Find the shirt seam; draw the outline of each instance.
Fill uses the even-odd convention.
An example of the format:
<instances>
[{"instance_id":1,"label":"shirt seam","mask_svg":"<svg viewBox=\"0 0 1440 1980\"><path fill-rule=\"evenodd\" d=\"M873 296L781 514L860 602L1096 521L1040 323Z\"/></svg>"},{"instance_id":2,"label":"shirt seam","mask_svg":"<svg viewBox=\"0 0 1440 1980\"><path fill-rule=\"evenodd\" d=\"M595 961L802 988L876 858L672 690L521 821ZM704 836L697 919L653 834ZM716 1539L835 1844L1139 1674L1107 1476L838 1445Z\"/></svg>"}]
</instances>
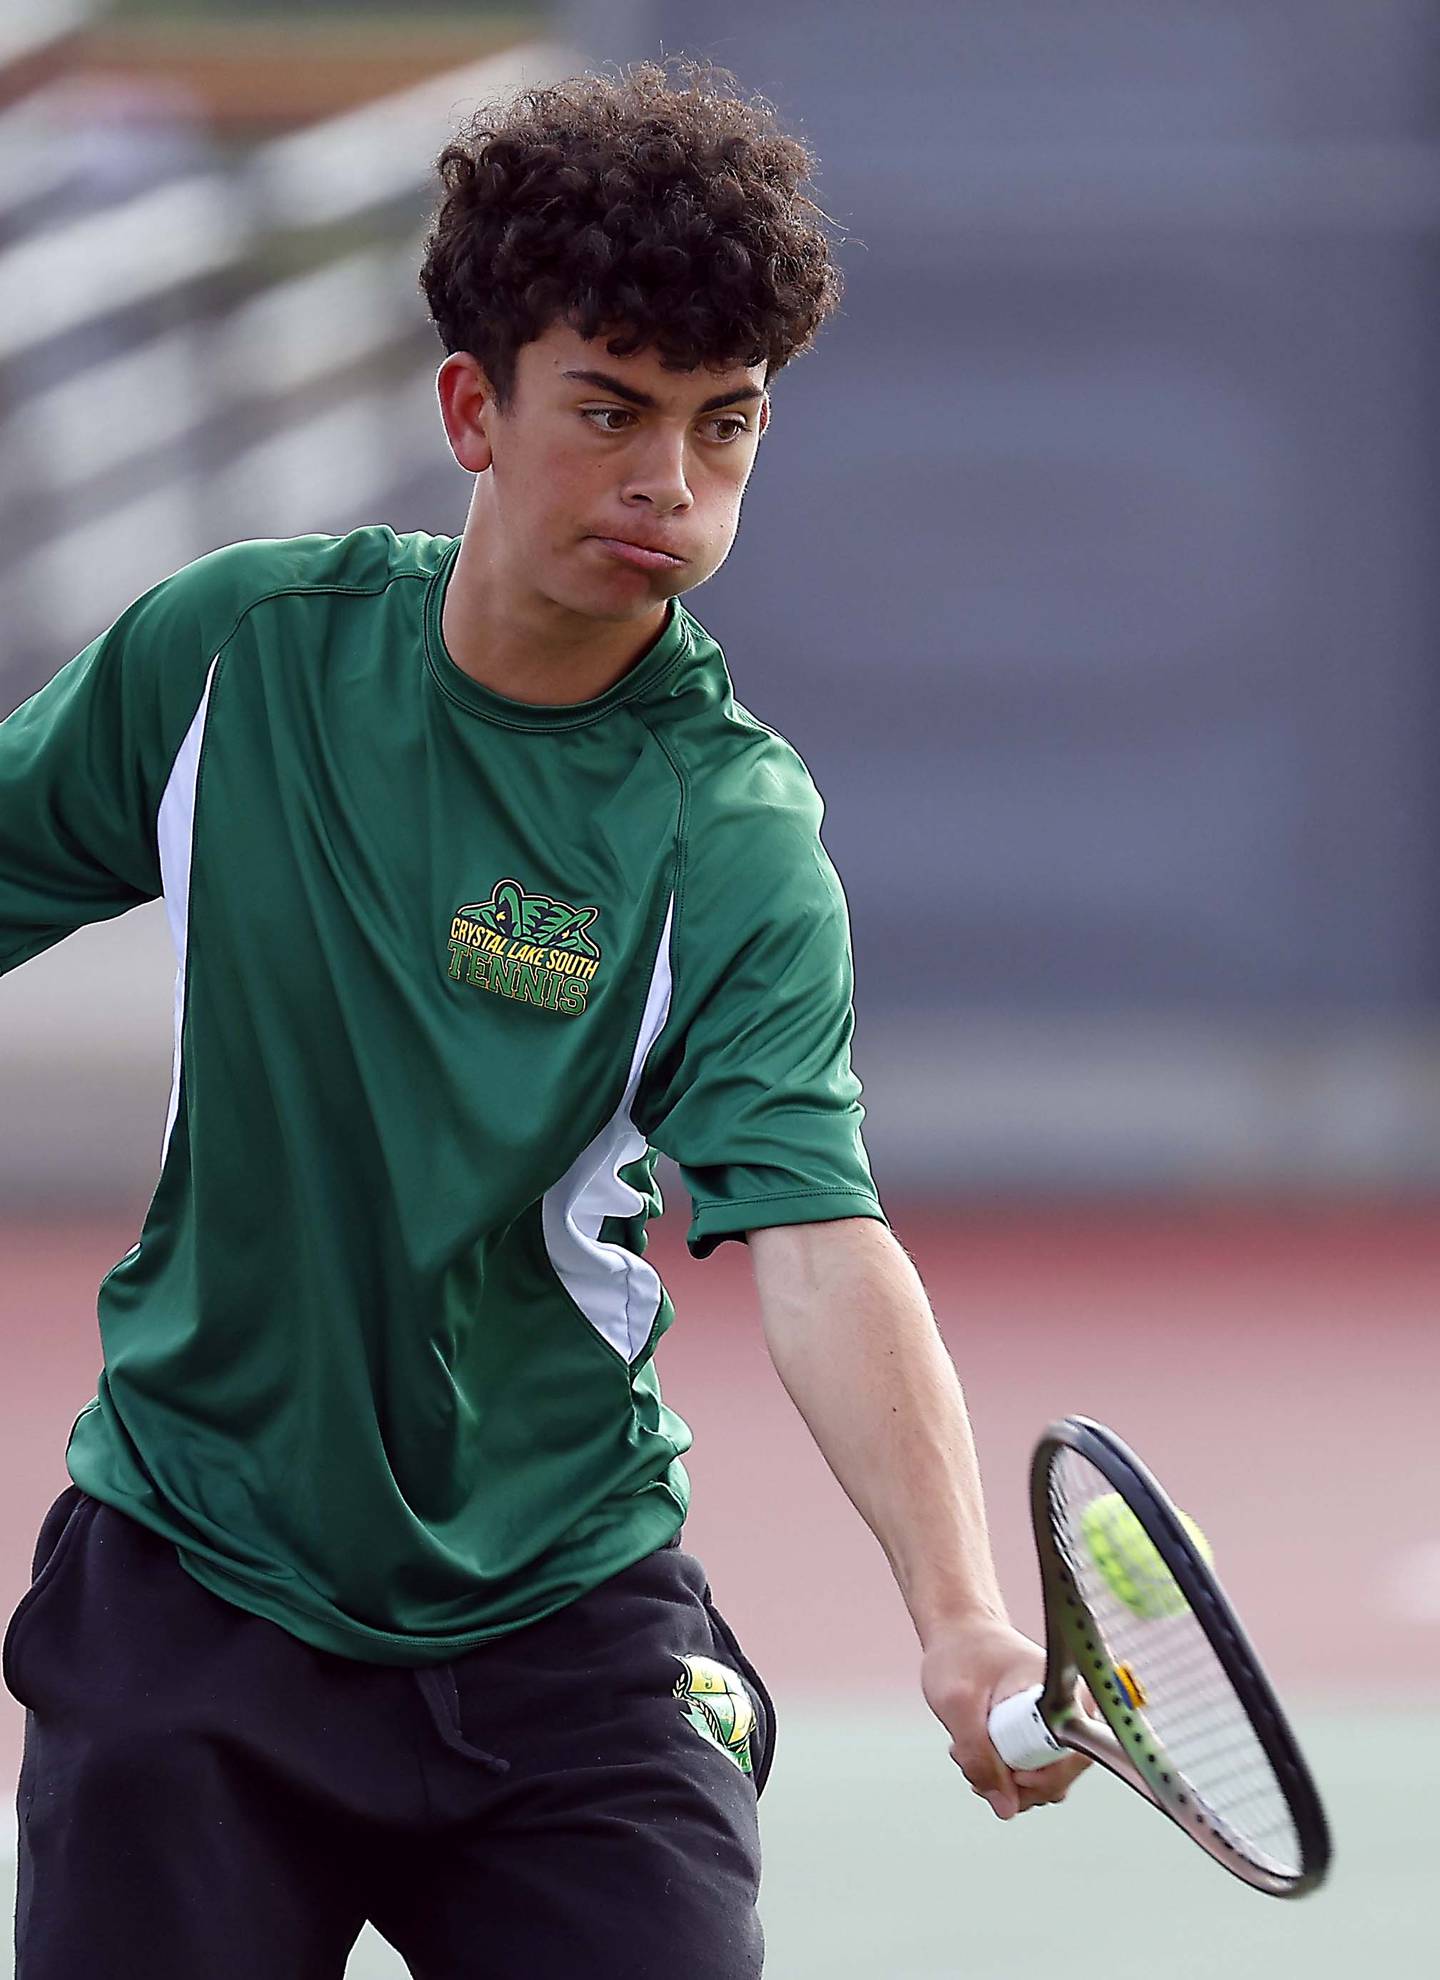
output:
<instances>
[{"instance_id":1,"label":"shirt seam","mask_svg":"<svg viewBox=\"0 0 1440 1980\"><path fill-rule=\"evenodd\" d=\"M175 1098L175 1116L169 1130L151 1202L159 1194L169 1162L171 1136L180 1129L188 1140L188 1095L186 1089L186 1041L193 988L194 933L191 913L196 877L201 788L213 735L212 720L229 647L244 620L243 613L215 653L191 725L203 706L206 711L197 753L190 819L190 843L184 907L186 943L181 1007L177 1018ZM184 740L183 736L168 769L164 789L168 789ZM159 866L159 807L152 822ZM165 900L162 870L160 899Z\"/></svg>"},{"instance_id":2,"label":"shirt seam","mask_svg":"<svg viewBox=\"0 0 1440 1980\"><path fill-rule=\"evenodd\" d=\"M823 1196L844 1195L878 1203L878 1195L861 1187L849 1185L827 1185L808 1190L760 1194L741 1197L727 1197L721 1202L704 1206L695 1212L696 1223L714 1212L749 1204L794 1201Z\"/></svg>"},{"instance_id":3,"label":"shirt seam","mask_svg":"<svg viewBox=\"0 0 1440 1980\"><path fill-rule=\"evenodd\" d=\"M636 718L664 757L674 776L679 790L679 809L675 832L676 871L675 876L675 912L671 935L672 977L672 1007L673 1011L674 959L685 911L688 874L688 842L690 811L690 783L673 749L650 720L637 709Z\"/></svg>"},{"instance_id":4,"label":"shirt seam","mask_svg":"<svg viewBox=\"0 0 1440 1980\"><path fill-rule=\"evenodd\" d=\"M390 573L383 583L363 586L359 585L293 583L276 587L251 600L239 611L230 628L215 649L215 658L219 658L238 633L249 615L263 605L288 596L321 595L360 597L376 597L388 590L393 583L410 579L428 581L431 574L418 571L398 571Z\"/></svg>"},{"instance_id":5,"label":"shirt seam","mask_svg":"<svg viewBox=\"0 0 1440 1980\"><path fill-rule=\"evenodd\" d=\"M406 579L424 579L424 572L399 571L390 573L383 583L368 586L331 584L290 584L277 587L251 600L239 611L229 629L213 650L211 665L215 673L211 685L212 702L230 646L251 614L265 604L290 596L310 596L379 597L394 583ZM200 780L206 758L212 723L207 719L197 762L194 812L198 815ZM167 772L167 781L184 740L183 735ZM151 823L152 833L158 835L158 809ZM192 821L192 881L193 877L193 843L194 825ZM163 888L157 898L163 898Z\"/></svg>"},{"instance_id":6,"label":"shirt seam","mask_svg":"<svg viewBox=\"0 0 1440 1980\"><path fill-rule=\"evenodd\" d=\"M670 934L669 957L671 980L670 1008L665 1022L653 1043L651 1056L657 1056L680 1001L678 995L680 943L685 920L690 806L690 783L673 749L641 711L636 710L636 718L669 766L678 786L679 806L675 830L675 867L673 889L674 910ZM649 1121L642 1125L635 1110L648 1111L643 1108L644 1067L632 1106L631 1117L648 1146L652 1146Z\"/></svg>"}]
</instances>

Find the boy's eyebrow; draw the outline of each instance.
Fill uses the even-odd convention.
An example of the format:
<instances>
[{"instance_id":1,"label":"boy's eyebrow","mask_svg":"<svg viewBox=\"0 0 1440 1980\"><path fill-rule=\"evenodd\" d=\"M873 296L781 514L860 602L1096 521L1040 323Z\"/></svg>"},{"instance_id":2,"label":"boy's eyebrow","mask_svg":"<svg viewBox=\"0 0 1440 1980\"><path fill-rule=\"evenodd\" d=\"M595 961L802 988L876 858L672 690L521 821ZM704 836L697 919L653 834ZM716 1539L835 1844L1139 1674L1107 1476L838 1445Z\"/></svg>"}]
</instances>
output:
<instances>
[{"instance_id":1,"label":"boy's eyebrow","mask_svg":"<svg viewBox=\"0 0 1440 1980\"><path fill-rule=\"evenodd\" d=\"M652 395L628 385L608 374L595 370L575 369L562 372L564 378L592 385L608 391L632 404L647 409L656 409L660 403ZM751 386L708 399L698 409L701 414L740 402L763 399L764 388Z\"/></svg>"}]
</instances>

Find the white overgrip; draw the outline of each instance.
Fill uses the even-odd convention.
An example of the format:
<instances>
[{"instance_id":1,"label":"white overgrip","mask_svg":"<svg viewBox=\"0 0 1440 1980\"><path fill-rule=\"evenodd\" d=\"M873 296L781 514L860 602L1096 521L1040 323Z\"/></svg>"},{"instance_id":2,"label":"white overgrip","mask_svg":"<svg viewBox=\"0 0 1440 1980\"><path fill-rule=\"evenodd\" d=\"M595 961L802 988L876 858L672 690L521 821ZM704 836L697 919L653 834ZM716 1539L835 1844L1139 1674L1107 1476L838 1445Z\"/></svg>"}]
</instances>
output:
<instances>
[{"instance_id":1,"label":"white overgrip","mask_svg":"<svg viewBox=\"0 0 1440 1980\"><path fill-rule=\"evenodd\" d=\"M1037 1685L1001 1701L993 1709L988 1720L988 1736L1006 1766L1013 1770L1028 1770L1046 1767L1064 1756L1067 1750L1055 1739L1038 1708L1043 1686Z\"/></svg>"}]
</instances>

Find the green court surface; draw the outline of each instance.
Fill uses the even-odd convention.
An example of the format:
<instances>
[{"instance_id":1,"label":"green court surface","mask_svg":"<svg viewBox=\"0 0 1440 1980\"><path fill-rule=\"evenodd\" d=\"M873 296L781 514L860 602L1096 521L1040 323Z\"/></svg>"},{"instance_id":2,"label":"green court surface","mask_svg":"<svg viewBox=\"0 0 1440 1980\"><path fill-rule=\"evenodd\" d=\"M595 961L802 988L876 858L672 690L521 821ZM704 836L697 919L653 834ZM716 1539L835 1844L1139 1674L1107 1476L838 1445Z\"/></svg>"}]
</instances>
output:
<instances>
[{"instance_id":1,"label":"green court surface","mask_svg":"<svg viewBox=\"0 0 1440 1980\"><path fill-rule=\"evenodd\" d=\"M767 1980L1107 1980L1349 1980L1407 1980L1435 1970L1435 1865L1440 1856L1440 1815L1431 1784L1440 1772L1440 1712L1300 1710L1293 1714L1331 1815L1337 1862L1327 1887L1293 1904L1263 1898L1235 1882L1121 1786L1092 1772L1064 1804L1002 1825L971 1795L948 1758L944 1738L922 1710L868 1698L829 1707L783 1708L775 1775L765 1797ZM401 1980L406 1970L388 1946L367 1932L351 1960L346 1980Z\"/></svg>"}]
</instances>

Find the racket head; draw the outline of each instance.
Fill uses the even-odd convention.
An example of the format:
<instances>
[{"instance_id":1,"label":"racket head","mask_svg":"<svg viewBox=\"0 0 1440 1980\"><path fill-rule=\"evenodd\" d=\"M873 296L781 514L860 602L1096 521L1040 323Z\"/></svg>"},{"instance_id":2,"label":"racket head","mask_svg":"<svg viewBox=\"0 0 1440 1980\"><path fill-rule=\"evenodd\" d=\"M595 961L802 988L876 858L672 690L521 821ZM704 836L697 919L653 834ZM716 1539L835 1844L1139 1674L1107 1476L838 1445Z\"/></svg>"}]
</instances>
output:
<instances>
[{"instance_id":1,"label":"racket head","mask_svg":"<svg viewBox=\"0 0 1440 1980\"><path fill-rule=\"evenodd\" d=\"M1048 1667L1039 1709L1058 1740L1109 1769L1179 1825L1227 1870L1266 1894L1294 1898L1318 1887L1327 1872L1331 1851L1327 1824L1317 1790L1281 1706L1235 1611L1164 1490L1135 1454L1109 1429L1084 1417L1068 1417L1050 1425L1036 1448L1031 1471L1031 1504L1044 1593ZM1083 1538L1080 1522L1086 1504L1115 1492L1139 1523L1175 1583L1175 1613L1137 1616L1108 1585ZM1103 1717L1097 1722L1074 1706L1075 1677L1085 1682Z\"/></svg>"}]
</instances>

